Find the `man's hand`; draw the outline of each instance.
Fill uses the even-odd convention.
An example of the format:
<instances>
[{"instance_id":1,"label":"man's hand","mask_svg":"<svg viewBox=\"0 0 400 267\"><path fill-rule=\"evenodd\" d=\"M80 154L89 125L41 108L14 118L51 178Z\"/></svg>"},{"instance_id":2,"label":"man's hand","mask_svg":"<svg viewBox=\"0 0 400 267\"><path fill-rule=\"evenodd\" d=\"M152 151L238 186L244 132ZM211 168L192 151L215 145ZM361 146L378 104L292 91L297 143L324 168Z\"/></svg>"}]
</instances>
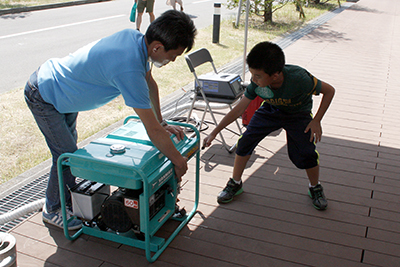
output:
<instances>
[{"instance_id":1,"label":"man's hand","mask_svg":"<svg viewBox=\"0 0 400 267\"><path fill-rule=\"evenodd\" d=\"M171 134L175 134L179 141L184 139L185 134L184 133L183 128L179 127L181 126L173 125L168 125L164 126L164 128L167 132Z\"/></svg>"},{"instance_id":2,"label":"man's hand","mask_svg":"<svg viewBox=\"0 0 400 267\"><path fill-rule=\"evenodd\" d=\"M322 128L320 122L313 119L308 125L305 130L304 132L306 133L310 131L310 142L315 141L315 143L317 143L321 141L322 133Z\"/></svg>"},{"instance_id":3,"label":"man's hand","mask_svg":"<svg viewBox=\"0 0 400 267\"><path fill-rule=\"evenodd\" d=\"M180 181L181 183L182 177L187 171L188 169L187 160L189 160L185 157L181 157L184 159L179 164L175 164L174 166L176 177L179 183Z\"/></svg>"}]
</instances>

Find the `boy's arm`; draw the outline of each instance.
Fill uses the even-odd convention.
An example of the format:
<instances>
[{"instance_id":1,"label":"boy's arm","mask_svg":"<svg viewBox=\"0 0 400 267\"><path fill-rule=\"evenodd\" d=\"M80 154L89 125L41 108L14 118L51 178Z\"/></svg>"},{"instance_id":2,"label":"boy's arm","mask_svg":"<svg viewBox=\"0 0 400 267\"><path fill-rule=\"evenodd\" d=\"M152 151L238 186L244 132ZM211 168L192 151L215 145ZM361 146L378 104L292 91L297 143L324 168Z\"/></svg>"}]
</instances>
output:
<instances>
[{"instance_id":1,"label":"boy's arm","mask_svg":"<svg viewBox=\"0 0 400 267\"><path fill-rule=\"evenodd\" d=\"M239 102L231 111L227 113L217 126L204 140L203 144L203 148L206 147L210 146L212 141L213 141L218 133L244 113L244 112L252 100L251 100L245 96L243 96L241 100Z\"/></svg>"},{"instance_id":2,"label":"boy's arm","mask_svg":"<svg viewBox=\"0 0 400 267\"><path fill-rule=\"evenodd\" d=\"M321 82L321 89L320 93L324 95L323 96L319 106L318 110L313 119L308 125L305 130L305 134L311 130L310 138L310 142L315 141L315 143L321 141L322 133L321 121L327 110L328 109L333 98L335 93L335 89L330 85L322 81Z\"/></svg>"}]
</instances>

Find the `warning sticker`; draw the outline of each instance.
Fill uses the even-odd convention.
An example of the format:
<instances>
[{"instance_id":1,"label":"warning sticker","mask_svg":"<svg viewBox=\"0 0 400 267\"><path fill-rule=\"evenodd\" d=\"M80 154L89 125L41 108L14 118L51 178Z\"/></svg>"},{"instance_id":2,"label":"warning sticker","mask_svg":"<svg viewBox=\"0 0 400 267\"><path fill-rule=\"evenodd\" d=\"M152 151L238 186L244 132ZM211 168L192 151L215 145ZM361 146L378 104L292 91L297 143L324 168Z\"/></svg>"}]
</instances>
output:
<instances>
[{"instance_id":1,"label":"warning sticker","mask_svg":"<svg viewBox=\"0 0 400 267\"><path fill-rule=\"evenodd\" d=\"M138 201L136 200L134 200L126 198L124 200L124 205L127 207L131 208L138 209L139 205L138 207Z\"/></svg>"}]
</instances>

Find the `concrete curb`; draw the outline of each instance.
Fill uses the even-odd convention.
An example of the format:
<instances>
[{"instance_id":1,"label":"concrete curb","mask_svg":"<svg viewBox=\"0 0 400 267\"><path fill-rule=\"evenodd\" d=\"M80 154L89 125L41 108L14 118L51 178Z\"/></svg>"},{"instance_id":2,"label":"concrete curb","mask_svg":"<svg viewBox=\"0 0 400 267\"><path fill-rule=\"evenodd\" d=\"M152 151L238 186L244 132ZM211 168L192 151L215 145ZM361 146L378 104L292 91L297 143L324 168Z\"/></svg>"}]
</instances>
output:
<instances>
[{"instance_id":1,"label":"concrete curb","mask_svg":"<svg viewBox=\"0 0 400 267\"><path fill-rule=\"evenodd\" d=\"M101 2L110 1L112 0L78 0L76 1L75 1L60 3L51 4L35 6L28 7L14 8L4 9L0 10L0 15L20 13L42 10L48 9L65 7L79 5L94 3Z\"/></svg>"}]
</instances>

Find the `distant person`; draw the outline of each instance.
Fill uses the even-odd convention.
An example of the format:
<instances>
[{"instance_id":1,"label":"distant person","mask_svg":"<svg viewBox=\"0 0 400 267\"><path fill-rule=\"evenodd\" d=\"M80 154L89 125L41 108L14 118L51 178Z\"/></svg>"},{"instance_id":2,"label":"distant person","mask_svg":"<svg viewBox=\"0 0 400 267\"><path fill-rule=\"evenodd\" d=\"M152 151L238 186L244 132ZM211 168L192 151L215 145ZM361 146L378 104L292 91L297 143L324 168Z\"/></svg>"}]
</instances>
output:
<instances>
[{"instance_id":1,"label":"distant person","mask_svg":"<svg viewBox=\"0 0 400 267\"><path fill-rule=\"evenodd\" d=\"M77 133L76 128L78 112L97 108L104 105L121 94L127 106L132 107L143 123L152 142L161 152L169 158L174 165L176 175L179 180L187 172L187 163L185 159L176 149L170 138L169 133L176 134L178 138L183 138L183 131L180 127L168 125L163 119L160 111L159 92L157 84L152 76L149 61L157 67L161 67L174 60L184 52L191 50L197 30L188 15L178 11L171 10L164 13L148 27L145 35L133 29L126 29L92 43L63 58L54 58L47 61L35 72L31 76L25 88L25 100L45 138L52 155L52 164L42 216L44 222L63 228L57 170L57 160L61 154L68 152L72 153L77 150ZM75 178L67 168L64 173L64 181L70 189L75 185ZM69 222L68 229L73 230L81 227L81 220L75 219ZM68 214L71 214L71 195L65 188Z\"/></svg>"},{"instance_id":2,"label":"distant person","mask_svg":"<svg viewBox=\"0 0 400 267\"><path fill-rule=\"evenodd\" d=\"M272 132L282 128L286 130L288 154L291 161L300 169L305 169L309 180L309 188L308 193L312 200L313 206L317 209L322 210L326 209L328 204L319 180L319 155L316 149L316 143L320 141L322 134L321 121L333 98L335 90L331 85L317 79L304 69L298 66L290 65L285 65L285 57L283 51L278 45L268 42L263 42L256 45L247 56L247 62L251 75L251 83L246 89L244 96L236 106L225 116L214 130L204 140L204 146L209 146L219 132L242 114L257 95L265 100L253 116L246 130L238 141L232 176L223 190L218 194L217 201L221 203L227 203L233 200L234 196L243 193L241 178L246 165L253 151L260 141ZM319 109L313 118L312 113L312 95L323 94Z\"/></svg>"},{"instance_id":3,"label":"distant person","mask_svg":"<svg viewBox=\"0 0 400 267\"><path fill-rule=\"evenodd\" d=\"M167 0L166 4L167 2L167 5L173 6L172 7L175 11L176 9L176 4L177 2L180 6L180 11L182 11L182 13L184 9L183 6L183 0Z\"/></svg>"},{"instance_id":4,"label":"distant person","mask_svg":"<svg viewBox=\"0 0 400 267\"><path fill-rule=\"evenodd\" d=\"M154 7L155 0L134 0L137 1L137 15L136 26L138 31L140 31L140 27L142 22L142 18L145 8L147 13L149 14L150 23L151 23L155 20L155 16L153 11Z\"/></svg>"}]
</instances>

